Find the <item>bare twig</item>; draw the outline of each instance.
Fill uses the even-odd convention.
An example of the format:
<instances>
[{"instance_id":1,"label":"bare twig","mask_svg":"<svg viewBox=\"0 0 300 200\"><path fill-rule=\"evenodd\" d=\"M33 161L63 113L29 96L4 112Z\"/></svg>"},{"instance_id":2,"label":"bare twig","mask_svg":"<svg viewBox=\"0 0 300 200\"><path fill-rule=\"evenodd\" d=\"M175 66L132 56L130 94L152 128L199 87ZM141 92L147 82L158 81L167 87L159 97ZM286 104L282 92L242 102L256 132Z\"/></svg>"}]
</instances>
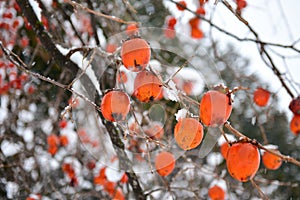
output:
<instances>
[{"instance_id":1,"label":"bare twig","mask_svg":"<svg viewBox=\"0 0 300 200\"><path fill-rule=\"evenodd\" d=\"M254 187L258 190L259 194L261 197L261 198L265 200L269 200L269 198L265 195L261 189L255 182L253 179L250 179L251 182Z\"/></svg>"},{"instance_id":2,"label":"bare twig","mask_svg":"<svg viewBox=\"0 0 300 200\"><path fill-rule=\"evenodd\" d=\"M130 3L128 0L122 0L123 2L128 8L131 12L136 13L138 12L134 9L134 8Z\"/></svg>"},{"instance_id":3,"label":"bare twig","mask_svg":"<svg viewBox=\"0 0 300 200\"><path fill-rule=\"evenodd\" d=\"M131 21L125 21L120 18L119 18L115 16L107 15L100 12L97 12L88 8L89 7L86 7L74 1L69 0L65 0L65 2L69 3L71 5L76 9L78 9L78 8L85 11L95 15L101 17L112 20L113 21L115 21L119 23L130 24L135 23L137 22Z\"/></svg>"},{"instance_id":4,"label":"bare twig","mask_svg":"<svg viewBox=\"0 0 300 200\"><path fill-rule=\"evenodd\" d=\"M241 15L236 12L235 11L229 3L225 0L222 1L226 6L239 20L243 22L243 23L248 25L249 24L245 19L241 17Z\"/></svg>"},{"instance_id":5,"label":"bare twig","mask_svg":"<svg viewBox=\"0 0 300 200\"><path fill-rule=\"evenodd\" d=\"M20 70L26 73L27 74L39 79L57 86L65 90L67 90L81 98L86 101L93 106L98 110L100 111L101 110L100 107L83 95L77 92L71 88L66 85L56 81L48 77L46 77L38 73L33 72L29 70L28 71L28 66L14 53L10 51L4 47L1 41L0 42L0 46L2 50L8 59Z\"/></svg>"}]
</instances>

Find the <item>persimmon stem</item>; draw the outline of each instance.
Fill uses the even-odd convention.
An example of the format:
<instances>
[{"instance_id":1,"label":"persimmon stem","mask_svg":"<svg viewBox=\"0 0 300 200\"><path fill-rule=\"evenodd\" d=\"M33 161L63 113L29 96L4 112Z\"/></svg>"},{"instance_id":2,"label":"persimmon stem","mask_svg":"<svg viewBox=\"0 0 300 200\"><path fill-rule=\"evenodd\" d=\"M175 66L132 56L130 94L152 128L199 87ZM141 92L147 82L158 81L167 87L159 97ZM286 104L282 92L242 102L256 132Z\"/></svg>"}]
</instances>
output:
<instances>
[{"instance_id":1,"label":"persimmon stem","mask_svg":"<svg viewBox=\"0 0 300 200\"><path fill-rule=\"evenodd\" d=\"M227 144L231 144L231 143L228 139L221 125L219 128L219 129L222 135L227 143Z\"/></svg>"},{"instance_id":2,"label":"persimmon stem","mask_svg":"<svg viewBox=\"0 0 300 200\"><path fill-rule=\"evenodd\" d=\"M244 138L254 145L258 146L257 147L266 151L281 158L283 161L288 162L289 162L296 165L300 167L300 161L296 160L295 158L289 157L291 156L281 154L281 153L271 149L269 149L265 147L260 143L255 140L252 139L246 136L234 128L227 122L226 123L225 121L224 126L229 130L235 135L239 138Z\"/></svg>"}]
</instances>

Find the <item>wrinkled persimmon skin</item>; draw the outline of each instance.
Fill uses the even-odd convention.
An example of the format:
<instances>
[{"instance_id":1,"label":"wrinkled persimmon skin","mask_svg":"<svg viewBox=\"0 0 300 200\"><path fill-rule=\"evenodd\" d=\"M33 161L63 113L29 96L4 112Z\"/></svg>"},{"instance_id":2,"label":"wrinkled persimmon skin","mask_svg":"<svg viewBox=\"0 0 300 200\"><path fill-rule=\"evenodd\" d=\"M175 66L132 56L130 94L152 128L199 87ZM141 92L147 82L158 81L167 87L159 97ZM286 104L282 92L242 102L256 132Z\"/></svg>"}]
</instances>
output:
<instances>
[{"instance_id":1,"label":"wrinkled persimmon skin","mask_svg":"<svg viewBox=\"0 0 300 200\"><path fill-rule=\"evenodd\" d=\"M200 122L199 123L196 119L190 118L184 118L179 120L174 129L174 136L177 143L180 148L184 150L188 150L196 148L201 142L203 138L203 127Z\"/></svg>"},{"instance_id":2,"label":"wrinkled persimmon skin","mask_svg":"<svg viewBox=\"0 0 300 200\"><path fill-rule=\"evenodd\" d=\"M259 168L260 162L260 155L257 147L249 143L234 143L228 150L226 162L228 171L232 177L239 181L244 182L246 182L253 178Z\"/></svg>"},{"instance_id":3,"label":"wrinkled persimmon skin","mask_svg":"<svg viewBox=\"0 0 300 200\"><path fill-rule=\"evenodd\" d=\"M155 167L157 171L160 176L168 176L174 170L175 166L175 160L174 155L168 152L161 152L156 156L155 163Z\"/></svg>"},{"instance_id":4,"label":"wrinkled persimmon skin","mask_svg":"<svg viewBox=\"0 0 300 200\"><path fill-rule=\"evenodd\" d=\"M274 170L278 169L281 165L282 163L282 159L279 157L266 151L266 152L263 153L262 157L262 161L265 167L270 170Z\"/></svg>"},{"instance_id":5,"label":"wrinkled persimmon skin","mask_svg":"<svg viewBox=\"0 0 300 200\"><path fill-rule=\"evenodd\" d=\"M208 196L209 196L211 200L224 200L225 198L225 191L220 187L216 185L214 185L214 186L210 188L208 192Z\"/></svg>"},{"instance_id":6,"label":"wrinkled persimmon skin","mask_svg":"<svg viewBox=\"0 0 300 200\"><path fill-rule=\"evenodd\" d=\"M130 100L127 94L121 91L109 91L109 92L105 94L102 100L101 105L101 111L104 118L109 121L114 122L121 121L125 120L130 108Z\"/></svg>"},{"instance_id":7,"label":"wrinkled persimmon skin","mask_svg":"<svg viewBox=\"0 0 300 200\"><path fill-rule=\"evenodd\" d=\"M200 104L200 119L204 125L209 126L218 126L223 124L227 121L230 116L232 109L232 105L230 96L227 95L218 91L211 90L211 91L206 92L202 98Z\"/></svg>"},{"instance_id":8,"label":"wrinkled persimmon skin","mask_svg":"<svg viewBox=\"0 0 300 200\"><path fill-rule=\"evenodd\" d=\"M150 47L146 40L139 38L134 38L129 40L128 40L123 43L121 49L121 58L124 66L129 70L134 72L138 72L144 69L145 69L149 62L150 61L151 51Z\"/></svg>"},{"instance_id":9,"label":"wrinkled persimmon skin","mask_svg":"<svg viewBox=\"0 0 300 200\"><path fill-rule=\"evenodd\" d=\"M261 107L263 107L267 105L270 98L270 92L262 88L257 88L253 94L253 100L255 104Z\"/></svg>"},{"instance_id":10,"label":"wrinkled persimmon skin","mask_svg":"<svg viewBox=\"0 0 300 200\"><path fill-rule=\"evenodd\" d=\"M291 121L290 124L290 129L296 136L299 135L300 131L300 115L294 115L294 116Z\"/></svg>"},{"instance_id":11,"label":"wrinkled persimmon skin","mask_svg":"<svg viewBox=\"0 0 300 200\"><path fill-rule=\"evenodd\" d=\"M158 99L162 98L162 84L158 78L151 72L146 70L142 70L144 71L139 72L136 77L134 83L134 96L139 100L142 102L147 102L155 100L160 100Z\"/></svg>"}]
</instances>

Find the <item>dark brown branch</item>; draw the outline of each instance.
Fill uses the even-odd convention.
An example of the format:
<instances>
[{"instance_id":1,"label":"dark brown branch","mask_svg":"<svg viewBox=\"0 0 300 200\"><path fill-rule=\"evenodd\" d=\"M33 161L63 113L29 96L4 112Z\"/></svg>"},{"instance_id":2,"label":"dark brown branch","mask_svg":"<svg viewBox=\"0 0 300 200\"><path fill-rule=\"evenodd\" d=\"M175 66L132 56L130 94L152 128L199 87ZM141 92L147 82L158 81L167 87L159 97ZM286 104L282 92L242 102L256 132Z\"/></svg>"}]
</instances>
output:
<instances>
[{"instance_id":1,"label":"dark brown branch","mask_svg":"<svg viewBox=\"0 0 300 200\"><path fill-rule=\"evenodd\" d=\"M39 21L32 8L28 0L17 0L17 2L22 10L23 14L28 20L37 36L43 45L43 46L55 61L60 67L67 70L71 75L71 77L75 77L78 71L80 70L76 64L74 63L68 58L61 53L57 48L52 40L50 35L45 29L41 22Z\"/></svg>"}]
</instances>

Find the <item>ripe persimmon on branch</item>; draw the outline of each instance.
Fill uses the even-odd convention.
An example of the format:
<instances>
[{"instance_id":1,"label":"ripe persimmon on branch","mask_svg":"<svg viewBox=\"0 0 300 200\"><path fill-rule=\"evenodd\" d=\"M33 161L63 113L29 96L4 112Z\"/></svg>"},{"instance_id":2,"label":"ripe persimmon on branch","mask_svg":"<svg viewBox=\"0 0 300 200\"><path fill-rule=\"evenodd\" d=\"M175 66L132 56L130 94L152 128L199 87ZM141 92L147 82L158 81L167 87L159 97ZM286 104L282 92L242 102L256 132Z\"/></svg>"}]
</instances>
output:
<instances>
[{"instance_id":1,"label":"ripe persimmon on branch","mask_svg":"<svg viewBox=\"0 0 300 200\"><path fill-rule=\"evenodd\" d=\"M281 154L281 153L272 149L270 149L266 148L266 147L255 140L251 139L240 132L232 127L230 124L231 123L226 122L225 124L224 122L224 127L225 127L229 130L241 140L251 143L255 145L259 148L268 152L281 158L283 161L292 163L298 166L300 166L300 161L297 160L289 156Z\"/></svg>"}]
</instances>

